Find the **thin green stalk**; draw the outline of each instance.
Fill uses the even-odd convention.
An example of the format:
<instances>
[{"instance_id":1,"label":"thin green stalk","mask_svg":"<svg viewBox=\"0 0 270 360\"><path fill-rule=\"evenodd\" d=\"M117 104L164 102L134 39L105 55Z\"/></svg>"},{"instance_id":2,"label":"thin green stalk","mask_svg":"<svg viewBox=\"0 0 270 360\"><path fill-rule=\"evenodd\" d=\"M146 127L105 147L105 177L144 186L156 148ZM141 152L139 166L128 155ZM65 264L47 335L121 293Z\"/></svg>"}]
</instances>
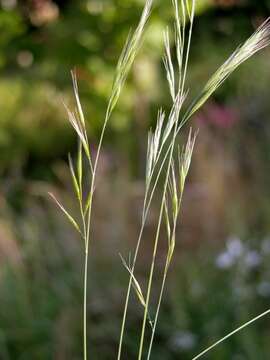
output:
<instances>
[{"instance_id":1,"label":"thin green stalk","mask_svg":"<svg viewBox=\"0 0 270 360\"><path fill-rule=\"evenodd\" d=\"M93 169L91 181L90 194L89 206L88 213L87 226L85 244L85 248L84 271L84 294L83 317L83 327L84 349L84 360L87 360L87 298L88 280L87 282L88 276L88 267L90 236L91 221L92 209L93 198L94 192L95 182L97 167L101 149L102 144L106 128L109 119L110 113L110 102L108 107L99 142L96 156Z\"/></svg>"},{"instance_id":2,"label":"thin green stalk","mask_svg":"<svg viewBox=\"0 0 270 360\"><path fill-rule=\"evenodd\" d=\"M141 360L143 351L144 339L145 335L145 331L147 316L149 308L150 297L152 284L153 275L154 271L156 254L161 225L163 213L164 203L164 201L162 201L159 218L157 230L155 238L154 248L152 258L151 266L148 284L147 291L146 303L145 307L143 320L141 332L140 342L138 360Z\"/></svg>"},{"instance_id":3,"label":"thin green stalk","mask_svg":"<svg viewBox=\"0 0 270 360\"><path fill-rule=\"evenodd\" d=\"M196 356L192 358L192 360L196 360L200 358L214 348L232 336L250 325L266 315L270 314L270 309L266 311L257 316L239 327L225 336L221 339L216 342L200 353Z\"/></svg>"},{"instance_id":4,"label":"thin green stalk","mask_svg":"<svg viewBox=\"0 0 270 360\"><path fill-rule=\"evenodd\" d=\"M85 251L84 271L84 292L83 311L83 340L84 356L84 360L87 360L87 285L88 265L88 253L86 249Z\"/></svg>"},{"instance_id":5,"label":"thin green stalk","mask_svg":"<svg viewBox=\"0 0 270 360\"><path fill-rule=\"evenodd\" d=\"M117 359L119 360L121 359L121 355L123 340L125 328L126 319L128 306L130 295L131 288L132 284L132 276L134 272L138 254L139 249L143 233L145 222L144 220L141 225L141 227L135 251L132 268L131 267L131 272L128 285L123 314L121 327L120 338L119 342Z\"/></svg>"},{"instance_id":6,"label":"thin green stalk","mask_svg":"<svg viewBox=\"0 0 270 360\"><path fill-rule=\"evenodd\" d=\"M135 268L138 254L139 250L146 221L153 197L161 172L166 159L166 155L165 157L157 175L155 182L153 186L151 194L147 203L148 191L149 189L146 190L144 198L142 214L142 221L140 230L138 238L134 255L132 267L128 285L123 314L121 328L119 344L118 349L118 354L117 359L120 360L121 356L122 346L126 320L128 306L130 295L131 288L132 284L132 277L134 273ZM150 179L152 179L154 168L150 176Z\"/></svg>"},{"instance_id":7,"label":"thin green stalk","mask_svg":"<svg viewBox=\"0 0 270 360\"><path fill-rule=\"evenodd\" d=\"M157 308L154 320L151 337L148 351L147 360L149 360L151 355L152 348L154 337L158 319L160 308L163 296L166 281L170 263L169 259L167 257L163 275L161 288L158 301ZM174 224L172 236L175 236L176 230L177 218L174 219ZM182 193L180 199L180 205L181 203L182 197Z\"/></svg>"},{"instance_id":8,"label":"thin green stalk","mask_svg":"<svg viewBox=\"0 0 270 360\"><path fill-rule=\"evenodd\" d=\"M85 249L84 270L84 290L83 311L83 342L84 356L84 360L87 360L87 284L88 266L88 262L87 241L86 226L85 215L83 209L82 196L79 202L80 204L80 210L83 226L83 236L85 244Z\"/></svg>"},{"instance_id":9,"label":"thin green stalk","mask_svg":"<svg viewBox=\"0 0 270 360\"><path fill-rule=\"evenodd\" d=\"M156 234L155 239L153 252L150 272L148 284L147 291L146 303L144 313L142 327L141 331L140 344L139 349L138 360L141 360L143 351L143 347L145 334L145 329L146 325L147 315L149 312L149 307L150 297L152 285L153 276L155 264L156 255L161 226L166 195L166 191L169 177L169 171L170 167L168 167L164 188L159 216L159 217ZM172 145L170 155L170 159L172 156L173 151L173 147ZM170 160L169 163L170 165Z\"/></svg>"},{"instance_id":10,"label":"thin green stalk","mask_svg":"<svg viewBox=\"0 0 270 360\"><path fill-rule=\"evenodd\" d=\"M158 319L160 307L161 305L163 294L167 277L169 265L167 259L166 261L165 270L163 275L161 289L158 301L157 309L156 312L153 325L151 337L148 351L147 360L149 360L151 355L152 348L154 337Z\"/></svg>"}]
</instances>

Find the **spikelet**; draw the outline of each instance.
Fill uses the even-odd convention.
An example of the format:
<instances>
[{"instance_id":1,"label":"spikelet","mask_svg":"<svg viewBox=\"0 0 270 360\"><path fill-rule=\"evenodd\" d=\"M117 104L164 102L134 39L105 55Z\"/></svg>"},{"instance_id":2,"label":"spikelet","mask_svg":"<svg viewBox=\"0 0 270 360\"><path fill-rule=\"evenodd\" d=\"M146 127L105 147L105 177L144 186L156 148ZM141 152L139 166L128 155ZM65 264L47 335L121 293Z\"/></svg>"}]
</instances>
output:
<instances>
[{"instance_id":1,"label":"spikelet","mask_svg":"<svg viewBox=\"0 0 270 360\"><path fill-rule=\"evenodd\" d=\"M238 47L233 53L224 63L213 75L209 80L199 95L191 105L188 109L184 117L184 121L187 121L208 99L232 73L235 70L244 62L256 53L266 47L270 44L270 18L268 18L253 34L243 45Z\"/></svg>"},{"instance_id":2,"label":"spikelet","mask_svg":"<svg viewBox=\"0 0 270 360\"><path fill-rule=\"evenodd\" d=\"M153 3L153 0L147 0L145 4L143 12L138 25L133 34L130 33L128 37L120 57L117 65L116 72L112 88L112 91L107 112L108 117L114 108L116 104L120 94L126 78L136 55L140 46L145 27L146 24L150 15Z\"/></svg>"},{"instance_id":3,"label":"spikelet","mask_svg":"<svg viewBox=\"0 0 270 360\"><path fill-rule=\"evenodd\" d=\"M150 181L154 165L155 165L158 155L158 153L160 149L161 136L165 117L165 113L164 113L161 108L158 113L157 120L157 124L154 133L150 130L148 134L148 144L147 148L146 167L146 182L147 186L149 185L149 181Z\"/></svg>"},{"instance_id":4,"label":"spikelet","mask_svg":"<svg viewBox=\"0 0 270 360\"><path fill-rule=\"evenodd\" d=\"M185 183L189 170L192 156L195 143L198 132L198 131L193 134L192 135L192 130L191 128L189 134L188 139L186 145L182 151L181 152L178 148L178 168L180 183L179 182L180 193L183 193Z\"/></svg>"},{"instance_id":5,"label":"spikelet","mask_svg":"<svg viewBox=\"0 0 270 360\"><path fill-rule=\"evenodd\" d=\"M168 243L168 248L166 266L169 266L173 255L175 246L176 226L180 210L183 193L186 180L189 170L192 156L197 133L193 134L190 128L188 139L186 144L182 151L178 147L178 165L177 169L173 160L172 162L169 175L168 190L165 205L165 222L167 231Z\"/></svg>"},{"instance_id":6,"label":"spikelet","mask_svg":"<svg viewBox=\"0 0 270 360\"><path fill-rule=\"evenodd\" d=\"M164 34L164 35L165 54L163 60L165 69L166 71L167 81L169 85L170 93L173 100L175 99L175 76L171 53L170 47L169 30L167 29Z\"/></svg>"}]
</instances>

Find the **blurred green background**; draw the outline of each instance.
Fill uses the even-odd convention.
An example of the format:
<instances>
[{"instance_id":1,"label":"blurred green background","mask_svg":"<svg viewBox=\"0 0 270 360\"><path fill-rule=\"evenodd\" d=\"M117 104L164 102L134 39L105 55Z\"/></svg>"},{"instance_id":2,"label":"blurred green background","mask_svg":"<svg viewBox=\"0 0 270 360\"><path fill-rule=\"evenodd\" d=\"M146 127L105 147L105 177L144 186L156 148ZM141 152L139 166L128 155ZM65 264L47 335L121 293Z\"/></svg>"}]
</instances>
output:
<instances>
[{"instance_id":1,"label":"blurred green background","mask_svg":"<svg viewBox=\"0 0 270 360\"><path fill-rule=\"evenodd\" d=\"M136 26L143 6L144 0L0 0L0 216L0 359L82 359L82 245L65 220L48 198L47 192L52 191L71 209L76 212L67 165L67 152L76 152L76 139L67 119L63 103L73 104L70 70L76 67L82 104L88 121L89 134L94 153L103 121L117 59L130 29ZM167 286L153 353L153 360L189 359L203 348L269 307L270 293L270 91L270 50L266 49L241 67L192 120L192 127L200 129L184 201L184 206L177 239L177 251ZM156 0L142 46L107 131L99 169L94 218L94 242L91 256L89 296L89 359L115 359L125 292L128 278L118 256L119 251L126 256L133 250L138 232L143 194L147 130L154 125L158 107L170 108L170 99L162 63L164 29L172 23L172 8L169 0ZM197 0L198 3L188 78L189 96L194 96L225 58L259 26L270 13L270 0ZM206 359L269 359L270 318L264 318L210 353ZM134 297L131 304L123 359L136 359L136 354L142 310ZM148 271L156 214L155 207L147 224L146 235L138 269L138 277L144 285ZM166 242L161 246L158 272L162 270L162 249ZM159 277L157 273L155 291L159 289ZM186 128L179 142L185 140Z\"/></svg>"}]
</instances>

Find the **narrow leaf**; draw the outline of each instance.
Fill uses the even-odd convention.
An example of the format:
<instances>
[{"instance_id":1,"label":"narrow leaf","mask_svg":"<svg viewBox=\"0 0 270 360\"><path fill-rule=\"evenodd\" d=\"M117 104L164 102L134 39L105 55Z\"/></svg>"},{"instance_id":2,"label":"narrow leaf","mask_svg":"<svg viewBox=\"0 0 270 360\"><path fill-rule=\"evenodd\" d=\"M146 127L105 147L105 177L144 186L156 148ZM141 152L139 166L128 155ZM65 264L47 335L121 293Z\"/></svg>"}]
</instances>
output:
<instances>
[{"instance_id":1,"label":"narrow leaf","mask_svg":"<svg viewBox=\"0 0 270 360\"><path fill-rule=\"evenodd\" d=\"M77 172L78 180L81 196L82 198L82 172L83 174L82 165L82 144L80 140L79 141L78 147L77 160Z\"/></svg>"},{"instance_id":2,"label":"narrow leaf","mask_svg":"<svg viewBox=\"0 0 270 360\"><path fill-rule=\"evenodd\" d=\"M86 215L90 207L90 206L92 199L92 194L90 191L89 193L86 200L84 212L84 215Z\"/></svg>"},{"instance_id":3,"label":"narrow leaf","mask_svg":"<svg viewBox=\"0 0 270 360\"><path fill-rule=\"evenodd\" d=\"M77 79L75 71L73 71L75 70L71 71L73 86L74 92L77 108L79 114L79 118L82 124L85 126L85 121L83 112L79 97L77 81Z\"/></svg>"},{"instance_id":4,"label":"narrow leaf","mask_svg":"<svg viewBox=\"0 0 270 360\"><path fill-rule=\"evenodd\" d=\"M132 281L133 287L137 295L139 300L143 307L147 306L146 305L142 291L140 286L139 283L135 277L133 273L129 267L126 262L121 255L122 254L119 254L123 264L126 269L129 273L132 279Z\"/></svg>"},{"instance_id":5,"label":"narrow leaf","mask_svg":"<svg viewBox=\"0 0 270 360\"><path fill-rule=\"evenodd\" d=\"M81 194L79 185L76 176L73 165L72 159L70 154L69 153L68 158L70 171L74 188L74 189L79 201L81 201Z\"/></svg>"},{"instance_id":6,"label":"narrow leaf","mask_svg":"<svg viewBox=\"0 0 270 360\"><path fill-rule=\"evenodd\" d=\"M68 212L64 207L56 198L53 193L48 193L50 197L54 200L57 205L65 215L70 222L74 227L80 234L82 236L83 236L81 231L78 225L74 219Z\"/></svg>"}]
</instances>

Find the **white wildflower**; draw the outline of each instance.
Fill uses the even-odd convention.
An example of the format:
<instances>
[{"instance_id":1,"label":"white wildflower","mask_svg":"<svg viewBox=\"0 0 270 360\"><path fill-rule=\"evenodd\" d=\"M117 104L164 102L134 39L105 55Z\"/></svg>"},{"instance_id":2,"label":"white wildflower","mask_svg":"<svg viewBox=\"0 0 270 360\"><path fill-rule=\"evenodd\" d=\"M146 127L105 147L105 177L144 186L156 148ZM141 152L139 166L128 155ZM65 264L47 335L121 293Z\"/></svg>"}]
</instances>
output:
<instances>
[{"instance_id":1,"label":"white wildflower","mask_svg":"<svg viewBox=\"0 0 270 360\"><path fill-rule=\"evenodd\" d=\"M216 262L215 262L217 267L221 269L227 269L233 266L235 262L235 258L228 252L223 252L216 258Z\"/></svg>"},{"instance_id":2,"label":"white wildflower","mask_svg":"<svg viewBox=\"0 0 270 360\"><path fill-rule=\"evenodd\" d=\"M247 253L244 260L246 266L250 268L258 267L261 263L262 259L260 254L257 251L253 250Z\"/></svg>"},{"instance_id":3,"label":"white wildflower","mask_svg":"<svg viewBox=\"0 0 270 360\"><path fill-rule=\"evenodd\" d=\"M188 331L180 331L176 333L175 333L171 339L170 341L170 345L173 350L179 350L186 351L192 349L196 344L197 340L196 336L192 333Z\"/></svg>"},{"instance_id":4,"label":"white wildflower","mask_svg":"<svg viewBox=\"0 0 270 360\"><path fill-rule=\"evenodd\" d=\"M262 252L265 254L270 254L270 238L268 237L264 239L261 246Z\"/></svg>"},{"instance_id":5,"label":"white wildflower","mask_svg":"<svg viewBox=\"0 0 270 360\"><path fill-rule=\"evenodd\" d=\"M237 237L233 236L234 237L230 237L227 241L227 249L229 254L233 257L239 257L243 254L244 250L244 246L241 240Z\"/></svg>"},{"instance_id":6,"label":"white wildflower","mask_svg":"<svg viewBox=\"0 0 270 360\"><path fill-rule=\"evenodd\" d=\"M265 297L270 297L270 282L264 281L262 281L262 282L258 284L257 288L257 292L260 296Z\"/></svg>"}]
</instances>

